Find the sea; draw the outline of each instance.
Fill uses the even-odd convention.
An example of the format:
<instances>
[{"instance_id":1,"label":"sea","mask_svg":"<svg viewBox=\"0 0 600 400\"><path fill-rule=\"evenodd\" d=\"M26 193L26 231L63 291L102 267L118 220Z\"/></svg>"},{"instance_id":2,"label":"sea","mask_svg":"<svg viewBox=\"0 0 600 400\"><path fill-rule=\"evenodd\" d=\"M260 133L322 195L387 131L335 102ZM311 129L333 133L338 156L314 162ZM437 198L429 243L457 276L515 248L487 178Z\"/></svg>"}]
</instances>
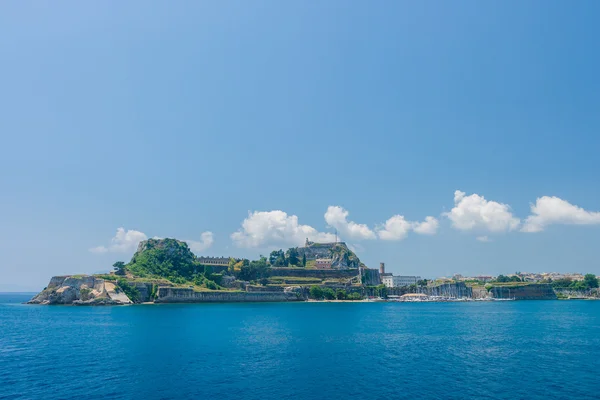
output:
<instances>
[{"instance_id":1,"label":"sea","mask_svg":"<svg viewBox=\"0 0 600 400\"><path fill-rule=\"evenodd\" d=\"M23 305L33 294L0 294L0 399L255 399L259 400L328 399L600 399L600 301L522 301L443 303L271 303L175 304L91 307Z\"/></svg>"}]
</instances>

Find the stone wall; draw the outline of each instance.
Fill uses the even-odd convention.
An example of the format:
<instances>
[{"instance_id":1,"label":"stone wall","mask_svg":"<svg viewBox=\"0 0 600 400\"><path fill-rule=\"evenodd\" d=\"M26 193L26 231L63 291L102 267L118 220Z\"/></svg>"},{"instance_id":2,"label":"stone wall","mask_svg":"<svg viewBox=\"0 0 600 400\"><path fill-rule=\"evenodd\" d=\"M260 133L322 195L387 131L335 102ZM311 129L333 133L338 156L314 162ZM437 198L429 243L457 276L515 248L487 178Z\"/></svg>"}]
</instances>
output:
<instances>
[{"instance_id":1,"label":"stone wall","mask_svg":"<svg viewBox=\"0 0 600 400\"><path fill-rule=\"evenodd\" d=\"M150 302L154 300L151 297L152 289L153 285L152 283L138 282L134 282L128 281L128 285L135 287L139 293L140 296L139 299L140 302Z\"/></svg>"},{"instance_id":2,"label":"stone wall","mask_svg":"<svg viewBox=\"0 0 600 400\"><path fill-rule=\"evenodd\" d=\"M485 299L490 297L491 296L487 289L484 287L472 287L472 294L474 299Z\"/></svg>"},{"instance_id":3,"label":"stone wall","mask_svg":"<svg viewBox=\"0 0 600 400\"><path fill-rule=\"evenodd\" d=\"M371 286L376 286L380 284L381 284L380 274L378 270L376 269L363 268L362 270L363 280L364 285Z\"/></svg>"},{"instance_id":4,"label":"stone wall","mask_svg":"<svg viewBox=\"0 0 600 400\"><path fill-rule=\"evenodd\" d=\"M550 284L531 284L530 285L512 286L494 286L489 290L491 297L499 299L532 300L553 300L558 298Z\"/></svg>"},{"instance_id":5,"label":"stone wall","mask_svg":"<svg viewBox=\"0 0 600 400\"><path fill-rule=\"evenodd\" d=\"M295 293L277 292L238 292L216 291L206 291L200 292L185 288L178 288L160 287L158 290L158 296L155 303L192 303L215 302L278 302L301 301L304 299Z\"/></svg>"},{"instance_id":6,"label":"stone wall","mask_svg":"<svg viewBox=\"0 0 600 400\"><path fill-rule=\"evenodd\" d=\"M275 267L271 269L270 276L280 276L303 277L312 277L321 279L325 279L329 278L333 279L350 278L357 276L359 272L358 269L347 269L339 270L335 269L329 270L323 270L308 268L281 268Z\"/></svg>"},{"instance_id":7,"label":"stone wall","mask_svg":"<svg viewBox=\"0 0 600 400\"><path fill-rule=\"evenodd\" d=\"M260 285L247 285L246 287L246 291L249 292L283 292L285 287L284 286L272 285L268 285L264 286Z\"/></svg>"}]
</instances>

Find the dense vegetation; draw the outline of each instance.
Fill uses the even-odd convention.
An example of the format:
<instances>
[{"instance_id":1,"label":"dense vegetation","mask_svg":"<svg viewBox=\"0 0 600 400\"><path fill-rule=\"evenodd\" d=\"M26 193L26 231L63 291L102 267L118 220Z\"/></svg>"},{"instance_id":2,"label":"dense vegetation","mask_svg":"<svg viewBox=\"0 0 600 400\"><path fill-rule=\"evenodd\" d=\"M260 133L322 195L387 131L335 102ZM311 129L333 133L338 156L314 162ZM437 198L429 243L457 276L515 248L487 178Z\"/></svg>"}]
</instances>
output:
<instances>
[{"instance_id":1,"label":"dense vegetation","mask_svg":"<svg viewBox=\"0 0 600 400\"><path fill-rule=\"evenodd\" d=\"M514 275L510 277L502 275L498 275L498 277L493 281L492 282L504 283L513 282L522 282L522 279L518 277L520 276Z\"/></svg>"},{"instance_id":2,"label":"dense vegetation","mask_svg":"<svg viewBox=\"0 0 600 400\"><path fill-rule=\"evenodd\" d=\"M243 260L242 266L241 266L239 271L234 271L236 277L241 280L246 281L256 281L268 278L270 270L266 257L260 257L260 259L252 261L247 260Z\"/></svg>"},{"instance_id":3,"label":"dense vegetation","mask_svg":"<svg viewBox=\"0 0 600 400\"><path fill-rule=\"evenodd\" d=\"M304 253L302 258L299 257L299 253L297 248L289 248L285 253L282 249L273 251L270 254L268 260L269 265L276 267L306 267L306 257Z\"/></svg>"},{"instance_id":4,"label":"dense vegetation","mask_svg":"<svg viewBox=\"0 0 600 400\"><path fill-rule=\"evenodd\" d=\"M598 279L595 275L591 274L586 274L583 280L579 281L575 281L567 278L561 279L556 280L551 283L553 288L558 289L567 289L581 291L597 288L599 287L599 283Z\"/></svg>"},{"instance_id":5,"label":"dense vegetation","mask_svg":"<svg viewBox=\"0 0 600 400\"><path fill-rule=\"evenodd\" d=\"M212 290L219 289L218 283L222 277L220 274L214 274L211 267L199 264L186 243L173 239L150 239L141 245L140 251L136 252L130 262L124 266L119 262L114 264L116 274L124 274L128 272L136 277L147 278L164 278L176 284L191 284L205 287Z\"/></svg>"},{"instance_id":6,"label":"dense vegetation","mask_svg":"<svg viewBox=\"0 0 600 400\"><path fill-rule=\"evenodd\" d=\"M332 288L316 286L312 286L309 291L309 298L316 300L362 300L362 295L356 292L348 293L342 289L337 289L335 292Z\"/></svg>"},{"instance_id":7,"label":"dense vegetation","mask_svg":"<svg viewBox=\"0 0 600 400\"><path fill-rule=\"evenodd\" d=\"M117 286L123 291L132 302L136 303L140 301L140 293L138 289L134 286L130 285L124 278L119 278L116 282Z\"/></svg>"}]
</instances>

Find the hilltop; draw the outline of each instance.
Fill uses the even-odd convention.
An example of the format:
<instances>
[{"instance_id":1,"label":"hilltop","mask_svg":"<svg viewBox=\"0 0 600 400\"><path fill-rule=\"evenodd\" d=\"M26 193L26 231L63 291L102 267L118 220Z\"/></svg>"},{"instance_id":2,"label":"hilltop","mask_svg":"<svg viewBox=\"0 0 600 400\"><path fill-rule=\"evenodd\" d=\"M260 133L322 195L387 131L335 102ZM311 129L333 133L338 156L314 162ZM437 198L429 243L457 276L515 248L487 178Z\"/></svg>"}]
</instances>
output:
<instances>
[{"instance_id":1,"label":"hilltop","mask_svg":"<svg viewBox=\"0 0 600 400\"><path fill-rule=\"evenodd\" d=\"M318 243L307 241L303 247L293 247L284 252L283 250L276 250L271 253L268 260L269 264L274 267L297 267L316 268L315 262L317 259L328 260L329 263L328 268L337 269L356 269L360 267L365 268L365 265L361 262L359 258L344 242L324 243Z\"/></svg>"},{"instance_id":2,"label":"hilltop","mask_svg":"<svg viewBox=\"0 0 600 400\"><path fill-rule=\"evenodd\" d=\"M298 247L297 249L300 257L306 256L307 261L311 261L318 258L331 259L331 268L354 268L365 267L358 257L344 242L326 243L319 243L311 242L307 240L304 247Z\"/></svg>"}]
</instances>

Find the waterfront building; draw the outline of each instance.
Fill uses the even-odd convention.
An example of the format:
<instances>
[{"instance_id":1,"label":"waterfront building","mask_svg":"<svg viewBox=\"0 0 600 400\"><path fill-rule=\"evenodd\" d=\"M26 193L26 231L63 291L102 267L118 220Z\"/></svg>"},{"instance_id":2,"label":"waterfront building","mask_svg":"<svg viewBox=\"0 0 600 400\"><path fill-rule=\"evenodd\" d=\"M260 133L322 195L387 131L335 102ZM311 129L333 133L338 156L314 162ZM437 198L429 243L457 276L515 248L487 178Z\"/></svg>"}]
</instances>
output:
<instances>
[{"instance_id":1,"label":"waterfront building","mask_svg":"<svg viewBox=\"0 0 600 400\"><path fill-rule=\"evenodd\" d=\"M382 283L387 287L391 288L394 287L402 287L409 286L414 284L423 279L419 276L395 276L391 274L384 274L381 278Z\"/></svg>"}]
</instances>

